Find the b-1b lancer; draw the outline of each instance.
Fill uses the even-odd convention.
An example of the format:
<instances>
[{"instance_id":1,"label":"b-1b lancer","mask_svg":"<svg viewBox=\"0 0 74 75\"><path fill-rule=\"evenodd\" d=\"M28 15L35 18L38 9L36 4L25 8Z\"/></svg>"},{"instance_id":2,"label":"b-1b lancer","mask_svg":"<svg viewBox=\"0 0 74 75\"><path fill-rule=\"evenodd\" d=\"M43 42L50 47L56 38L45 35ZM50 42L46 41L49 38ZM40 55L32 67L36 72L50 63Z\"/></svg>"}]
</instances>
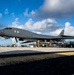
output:
<instances>
[{"instance_id":1,"label":"b-1b lancer","mask_svg":"<svg viewBox=\"0 0 74 75\"><path fill-rule=\"evenodd\" d=\"M74 39L74 36L70 36L64 35L64 30L62 30L60 34L57 36L53 36L47 35L37 34L23 29L16 28L10 27L6 27L8 28L1 29L0 32L0 36L7 38L11 38L11 37L16 39L16 42L18 37L20 41L21 39L22 41L27 40L26 42L34 41L38 42L37 43L38 48L40 45L41 40L43 42L50 42L51 40L54 41L59 41L63 39Z\"/></svg>"}]
</instances>

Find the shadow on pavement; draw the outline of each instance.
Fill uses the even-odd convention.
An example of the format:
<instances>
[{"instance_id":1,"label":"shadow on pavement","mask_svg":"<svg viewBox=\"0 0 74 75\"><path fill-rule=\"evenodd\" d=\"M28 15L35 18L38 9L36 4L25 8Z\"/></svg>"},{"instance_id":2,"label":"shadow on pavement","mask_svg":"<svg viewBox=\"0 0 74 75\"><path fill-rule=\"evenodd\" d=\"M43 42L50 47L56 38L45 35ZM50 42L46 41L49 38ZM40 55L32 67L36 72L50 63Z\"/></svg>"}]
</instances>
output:
<instances>
[{"instance_id":1,"label":"shadow on pavement","mask_svg":"<svg viewBox=\"0 0 74 75\"><path fill-rule=\"evenodd\" d=\"M50 59L46 59L33 61L27 62L23 62L15 64L8 65L2 66L0 66L0 75L74 75L74 56L64 56L66 57L61 57Z\"/></svg>"}]
</instances>

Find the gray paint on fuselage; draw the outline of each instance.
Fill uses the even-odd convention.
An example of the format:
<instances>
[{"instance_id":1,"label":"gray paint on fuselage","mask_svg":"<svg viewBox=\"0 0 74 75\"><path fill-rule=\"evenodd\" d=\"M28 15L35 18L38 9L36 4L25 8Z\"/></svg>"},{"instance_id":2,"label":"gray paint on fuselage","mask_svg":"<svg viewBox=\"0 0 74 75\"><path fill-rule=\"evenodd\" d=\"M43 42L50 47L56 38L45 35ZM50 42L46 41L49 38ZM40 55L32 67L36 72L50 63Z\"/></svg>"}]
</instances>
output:
<instances>
[{"instance_id":1,"label":"gray paint on fuselage","mask_svg":"<svg viewBox=\"0 0 74 75\"><path fill-rule=\"evenodd\" d=\"M14 37L22 38L31 39L29 38L36 39L46 39L53 38L53 36L43 35L34 33L29 31L16 28L12 28L10 29L4 28L6 29L3 29L4 34L7 36ZM55 35L54 37L56 38ZM17 34L17 32L18 32L18 33Z\"/></svg>"},{"instance_id":2,"label":"gray paint on fuselage","mask_svg":"<svg viewBox=\"0 0 74 75\"><path fill-rule=\"evenodd\" d=\"M34 40L32 39L39 40L55 40L68 39L74 39L74 36L67 36L63 35L62 37L62 35L58 36L54 36L44 35L34 33L26 30L17 28L10 27L8 28L2 29L0 32L0 33L2 36L13 37L24 39L30 39ZM2 35L1 33L2 31Z\"/></svg>"}]
</instances>

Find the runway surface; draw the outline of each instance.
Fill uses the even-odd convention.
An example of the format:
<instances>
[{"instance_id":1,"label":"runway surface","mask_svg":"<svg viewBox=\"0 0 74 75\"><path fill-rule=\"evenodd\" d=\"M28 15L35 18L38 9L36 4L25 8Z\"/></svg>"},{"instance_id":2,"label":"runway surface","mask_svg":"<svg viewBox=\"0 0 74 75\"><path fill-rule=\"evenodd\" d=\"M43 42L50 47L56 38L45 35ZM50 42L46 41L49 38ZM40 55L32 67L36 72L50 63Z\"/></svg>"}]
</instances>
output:
<instances>
[{"instance_id":1,"label":"runway surface","mask_svg":"<svg viewBox=\"0 0 74 75\"><path fill-rule=\"evenodd\" d=\"M22 47L24 48L20 47L0 47L0 75L74 75L74 48L28 48Z\"/></svg>"},{"instance_id":2,"label":"runway surface","mask_svg":"<svg viewBox=\"0 0 74 75\"><path fill-rule=\"evenodd\" d=\"M41 48L35 47L36 48L24 47L0 47L0 55L4 55L15 54L21 54L34 53L40 53L45 52L43 53L48 52L72 52L73 53L74 52L74 48L44 48L46 47L42 48L40 47Z\"/></svg>"}]
</instances>

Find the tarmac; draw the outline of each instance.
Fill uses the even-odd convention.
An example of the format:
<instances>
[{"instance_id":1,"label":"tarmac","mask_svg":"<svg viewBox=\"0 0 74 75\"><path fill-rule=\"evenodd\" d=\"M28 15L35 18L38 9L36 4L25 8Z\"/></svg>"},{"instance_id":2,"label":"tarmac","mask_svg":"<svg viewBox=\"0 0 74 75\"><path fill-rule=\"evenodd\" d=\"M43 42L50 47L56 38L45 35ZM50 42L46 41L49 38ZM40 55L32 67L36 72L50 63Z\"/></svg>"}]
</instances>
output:
<instances>
[{"instance_id":1,"label":"tarmac","mask_svg":"<svg viewBox=\"0 0 74 75\"><path fill-rule=\"evenodd\" d=\"M27 47L0 47L0 55L5 55L18 54L25 54L38 53L56 53L64 55L72 55L74 54L74 48L56 48L52 47L48 48L44 47L33 47L35 48ZM64 52L66 53L63 53ZM68 51L68 54L67 53Z\"/></svg>"},{"instance_id":2,"label":"tarmac","mask_svg":"<svg viewBox=\"0 0 74 75\"><path fill-rule=\"evenodd\" d=\"M35 47L37 48L23 47L0 47L0 75L74 75L74 48L44 48L46 47L41 48L41 47L39 48Z\"/></svg>"}]
</instances>

